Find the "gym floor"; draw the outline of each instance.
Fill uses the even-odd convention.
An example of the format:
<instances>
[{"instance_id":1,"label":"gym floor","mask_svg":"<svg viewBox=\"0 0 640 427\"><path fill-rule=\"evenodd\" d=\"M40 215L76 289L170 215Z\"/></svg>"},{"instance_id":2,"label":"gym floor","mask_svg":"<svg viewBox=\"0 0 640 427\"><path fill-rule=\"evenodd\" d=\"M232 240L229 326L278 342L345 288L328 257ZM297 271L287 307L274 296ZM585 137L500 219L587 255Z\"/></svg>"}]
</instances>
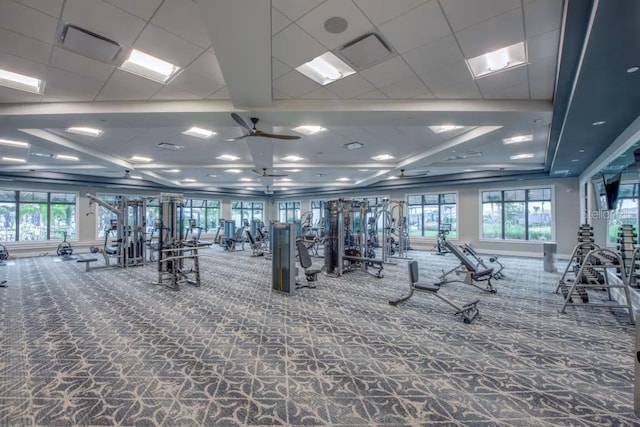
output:
<instances>
[{"instance_id":1,"label":"gym floor","mask_svg":"<svg viewBox=\"0 0 640 427\"><path fill-rule=\"evenodd\" d=\"M464 324L449 307L432 296L420 293L397 308L386 303L408 290L406 261L386 267L383 280L357 271L338 278L321 275L316 289L303 289L291 297L270 291L270 263L262 258L250 258L250 251L228 253L216 246L203 251L201 265L202 287L183 286L178 292L150 284L157 279L155 264L126 270L110 269L85 273L84 265L73 262L55 262L49 257L17 259L13 265L0 267L0 277L9 278L9 287L0 290L0 425L332 425L591 426L638 425L633 412L633 330L624 311L598 308L569 308L567 315L557 314L563 298L552 293L560 274L543 273L540 259L504 258L506 279L495 282L498 294L488 294L465 284L448 284L439 291L456 302L479 301L480 318L470 325ZM432 283L441 269L456 265L455 257L414 251L409 254L420 262L421 278Z\"/></svg>"}]
</instances>

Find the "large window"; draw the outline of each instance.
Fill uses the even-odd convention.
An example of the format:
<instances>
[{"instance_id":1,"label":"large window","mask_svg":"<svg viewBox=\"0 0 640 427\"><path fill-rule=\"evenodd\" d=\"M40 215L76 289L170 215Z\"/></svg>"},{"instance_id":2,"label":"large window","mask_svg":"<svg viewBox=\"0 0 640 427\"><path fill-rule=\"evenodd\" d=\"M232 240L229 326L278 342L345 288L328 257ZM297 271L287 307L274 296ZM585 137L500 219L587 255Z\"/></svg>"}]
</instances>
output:
<instances>
[{"instance_id":1,"label":"large window","mask_svg":"<svg viewBox=\"0 0 640 427\"><path fill-rule=\"evenodd\" d=\"M511 240L552 240L552 193L551 188L547 188L521 189L490 191L482 191L482 239Z\"/></svg>"},{"instance_id":2,"label":"large window","mask_svg":"<svg viewBox=\"0 0 640 427\"><path fill-rule=\"evenodd\" d=\"M231 201L231 210L232 220L236 222L236 227L240 227L245 219L250 223L255 219L262 221L264 221L264 207L262 202Z\"/></svg>"},{"instance_id":3,"label":"large window","mask_svg":"<svg viewBox=\"0 0 640 427\"><path fill-rule=\"evenodd\" d=\"M77 197L76 193L17 191L0 191L0 241L62 240L65 231L69 239L76 238L76 203Z\"/></svg>"},{"instance_id":4,"label":"large window","mask_svg":"<svg viewBox=\"0 0 640 427\"><path fill-rule=\"evenodd\" d=\"M621 184L619 189L616 209L609 211L608 222L608 244L613 245L617 243L619 227L625 224L630 224L638 227L639 215L638 211L639 207L639 184L633 184Z\"/></svg>"},{"instance_id":5,"label":"large window","mask_svg":"<svg viewBox=\"0 0 640 427\"><path fill-rule=\"evenodd\" d=\"M300 219L300 202L299 201L295 202L278 202L278 221L286 223L290 223L296 220Z\"/></svg>"},{"instance_id":6,"label":"large window","mask_svg":"<svg viewBox=\"0 0 640 427\"><path fill-rule=\"evenodd\" d=\"M433 238L437 238L440 228L440 224L448 224L452 227L447 237L453 238L457 238L457 193L441 193L439 194L434 194L412 195L408 196L408 229L410 236L420 236Z\"/></svg>"},{"instance_id":7,"label":"large window","mask_svg":"<svg viewBox=\"0 0 640 427\"><path fill-rule=\"evenodd\" d=\"M320 226L323 224L323 220L325 216L325 211L326 205L324 200L311 200L310 204L312 216L313 226Z\"/></svg>"},{"instance_id":8,"label":"large window","mask_svg":"<svg viewBox=\"0 0 640 427\"><path fill-rule=\"evenodd\" d=\"M210 230L216 230L220 216L220 200L184 199L184 210L185 228L188 223L188 219L196 219L196 225L202 228L204 232L208 232Z\"/></svg>"}]
</instances>

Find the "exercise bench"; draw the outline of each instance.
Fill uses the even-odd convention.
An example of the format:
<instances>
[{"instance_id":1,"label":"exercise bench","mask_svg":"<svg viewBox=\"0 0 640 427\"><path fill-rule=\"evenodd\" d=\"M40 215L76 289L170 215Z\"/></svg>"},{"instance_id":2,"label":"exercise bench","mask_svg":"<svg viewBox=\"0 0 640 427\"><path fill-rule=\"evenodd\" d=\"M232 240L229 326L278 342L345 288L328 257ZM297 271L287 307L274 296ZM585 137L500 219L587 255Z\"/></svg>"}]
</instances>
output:
<instances>
[{"instance_id":1,"label":"exercise bench","mask_svg":"<svg viewBox=\"0 0 640 427\"><path fill-rule=\"evenodd\" d=\"M458 246L449 241L445 241L445 246L460 262L460 264L454 268L446 272L443 271L440 281L437 285L441 285L452 282L461 282L475 287L486 292L495 293L498 291L492 285L491 280L494 276L494 268L488 268L484 270L479 270L476 265L466 256ZM465 274L464 280L448 280L445 278L452 273L459 274ZM478 282L482 282L486 283L484 287L478 285Z\"/></svg>"},{"instance_id":2,"label":"exercise bench","mask_svg":"<svg viewBox=\"0 0 640 427\"><path fill-rule=\"evenodd\" d=\"M307 249L303 241L301 240L296 240L296 246L300 265L304 271L307 282L316 282L318 278L317 276L321 271L321 269L312 269L312 261ZM300 285L295 288L307 287L312 288L316 287L308 284L306 285Z\"/></svg>"},{"instance_id":3,"label":"exercise bench","mask_svg":"<svg viewBox=\"0 0 640 427\"><path fill-rule=\"evenodd\" d=\"M421 283L419 280L419 271L417 261L408 261L409 279L409 293L397 299L388 301L390 305L397 305L407 300L412 297L415 291L422 291L427 293L433 295L452 307L456 310L454 315L461 315L464 323L469 324L480 314L477 308L478 299L471 303L460 306L437 292L440 290L440 285L436 284Z\"/></svg>"}]
</instances>

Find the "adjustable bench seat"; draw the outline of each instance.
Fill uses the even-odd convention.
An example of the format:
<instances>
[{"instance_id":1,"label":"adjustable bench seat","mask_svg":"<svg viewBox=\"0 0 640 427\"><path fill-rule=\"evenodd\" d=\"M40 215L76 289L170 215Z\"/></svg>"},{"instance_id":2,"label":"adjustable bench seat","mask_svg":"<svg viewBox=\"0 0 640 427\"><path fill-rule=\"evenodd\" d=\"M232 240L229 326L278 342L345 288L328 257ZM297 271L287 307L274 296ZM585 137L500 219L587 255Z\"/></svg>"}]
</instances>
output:
<instances>
[{"instance_id":1,"label":"adjustable bench seat","mask_svg":"<svg viewBox=\"0 0 640 427\"><path fill-rule=\"evenodd\" d=\"M477 270L476 266L464 253L458 246L449 241L445 241L445 247L460 261L460 265L466 269L467 275L463 283L471 285L487 292L493 293L497 292L491 283L493 276L494 269L490 268L481 271ZM447 283L445 276L454 271L458 272L456 268L446 273L443 273L441 284ZM476 281L481 281L486 282L486 286L483 288L474 283ZM454 282L459 280L450 280Z\"/></svg>"},{"instance_id":2,"label":"adjustable bench seat","mask_svg":"<svg viewBox=\"0 0 640 427\"><path fill-rule=\"evenodd\" d=\"M98 259L96 258L79 258L81 259L77 259L77 263L85 263L85 271L89 271L90 269L90 263L98 261Z\"/></svg>"}]
</instances>

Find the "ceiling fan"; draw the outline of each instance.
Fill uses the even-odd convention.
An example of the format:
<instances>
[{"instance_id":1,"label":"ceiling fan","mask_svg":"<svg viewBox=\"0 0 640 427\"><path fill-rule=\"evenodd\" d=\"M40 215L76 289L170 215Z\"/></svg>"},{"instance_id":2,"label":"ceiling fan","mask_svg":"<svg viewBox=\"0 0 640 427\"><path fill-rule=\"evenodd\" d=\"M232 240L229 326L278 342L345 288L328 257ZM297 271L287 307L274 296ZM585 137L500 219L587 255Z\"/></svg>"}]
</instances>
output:
<instances>
[{"instance_id":1,"label":"ceiling fan","mask_svg":"<svg viewBox=\"0 0 640 427\"><path fill-rule=\"evenodd\" d=\"M426 170L416 170L407 172L405 169L400 169L400 174L398 175L394 175L389 179L398 179L413 178L424 177L428 175L430 171Z\"/></svg>"},{"instance_id":2,"label":"ceiling fan","mask_svg":"<svg viewBox=\"0 0 640 427\"><path fill-rule=\"evenodd\" d=\"M286 174L271 174L267 173L267 168L262 168L262 173L254 169L253 170L254 173L258 174L260 178L283 177L288 177L288 175Z\"/></svg>"},{"instance_id":3,"label":"ceiling fan","mask_svg":"<svg viewBox=\"0 0 640 427\"><path fill-rule=\"evenodd\" d=\"M296 140L302 137L294 135L289 135L273 134L262 131L256 128L257 122L258 124L260 118L252 117L250 119L254 127L250 127L239 115L235 113L231 113L231 116L235 122L239 124L243 128L249 132L248 134L238 137L232 139L236 140L241 139L248 137L253 137L257 136L276 139L291 140Z\"/></svg>"}]
</instances>

